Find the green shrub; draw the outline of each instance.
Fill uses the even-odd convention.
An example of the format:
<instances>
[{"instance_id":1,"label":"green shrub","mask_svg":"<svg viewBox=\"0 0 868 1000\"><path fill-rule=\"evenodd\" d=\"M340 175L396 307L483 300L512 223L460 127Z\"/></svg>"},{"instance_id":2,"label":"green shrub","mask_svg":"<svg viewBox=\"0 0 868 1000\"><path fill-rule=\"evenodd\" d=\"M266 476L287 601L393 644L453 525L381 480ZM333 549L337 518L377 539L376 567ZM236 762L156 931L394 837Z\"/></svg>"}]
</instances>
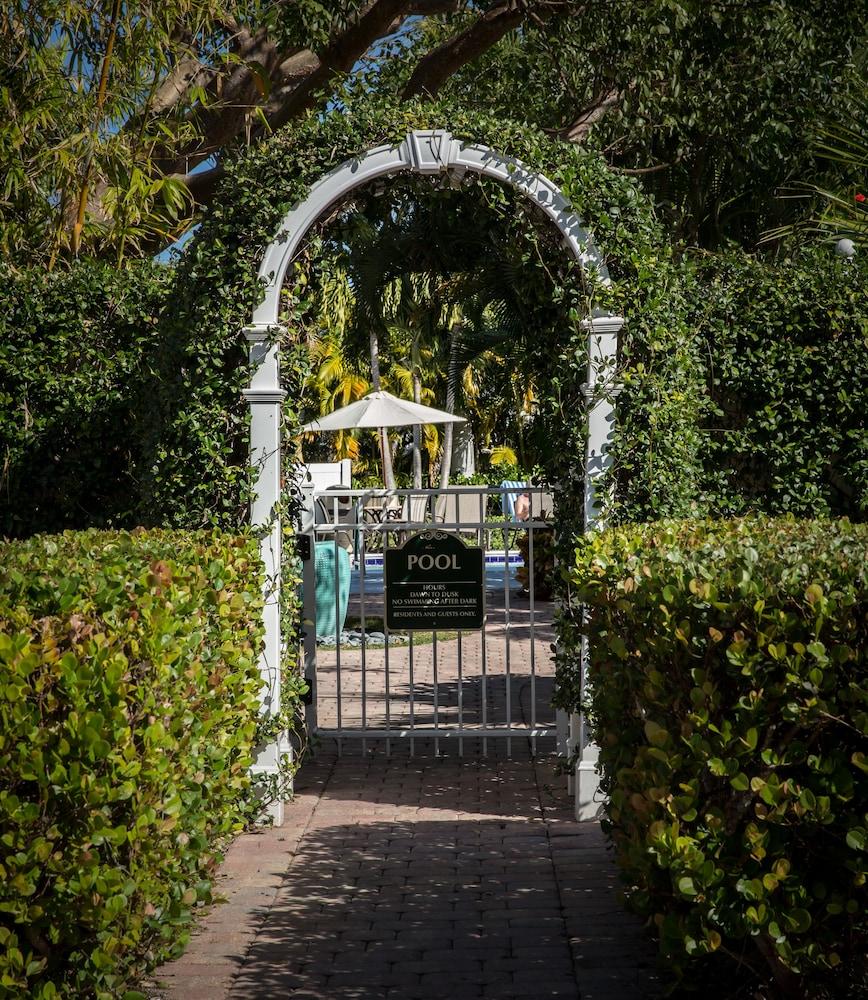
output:
<instances>
[{"instance_id":1,"label":"green shrub","mask_svg":"<svg viewBox=\"0 0 868 1000\"><path fill-rule=\"evenodd\" d=\"M703 487L709 511L735 517L750 512L816 517L843 516L862 521L868 513L868 332L865 287L868 271L865 261L844 262L822 243L783 260L766 261L741 252L702 257L697 261L691 319L703 357L711 412L704 415L700 455L704 468Z\"/></svg>"},{"instance_id":2,"label":"green shrub","mask_svg":"<svg viewBox=\"0 0 868 1000\"><path fill-rule=\"evenodd\" d=\"M68 271L47 272L41 267L17 273L0 263L0 466L0 535L14 537L88 527L129 527L146 522L140 511L140 480L154 458L145 452L143 434L155 397L152 369L163 352L156 327L171 287L171 268L140 262L122 271L102 263L84 260Z\"/></svg>"},{"instance_id":3,"label":"green shrub","mask_svg":"<svg viewBox=\"0 0 868 1000\"><path fill-rule=\"evenodd\" d=\"M155 961L179 950L196 903L208 899L220 842L242 827L250 794L249 766L257 730L259 675L261 565L254 540L217 534L169 532L104 533L94 531L2 544L0 551L0 994L44 998L59 996L123 997L125 983Z\"/></svg>"},{"instance_id":4,"label":"green shrub","mask_svg":"<svg viewBox=\"0 0 868 1000\"><path fill-rule=\"evenodd\" d=\"M590 706L598 741L608 821L633 904L658 926L662 953L678 974L686 977L737 957L760 978L772 976L786 996L855 995L866 943L865 898L868 702L866 671L868 635L868 526L839 521L747 519L730 522L670 522L627 526L581 540L571 577L572 597L587 607L586 625L576 609L565 626L590 637Z\"/></svg>"}]
</instances>

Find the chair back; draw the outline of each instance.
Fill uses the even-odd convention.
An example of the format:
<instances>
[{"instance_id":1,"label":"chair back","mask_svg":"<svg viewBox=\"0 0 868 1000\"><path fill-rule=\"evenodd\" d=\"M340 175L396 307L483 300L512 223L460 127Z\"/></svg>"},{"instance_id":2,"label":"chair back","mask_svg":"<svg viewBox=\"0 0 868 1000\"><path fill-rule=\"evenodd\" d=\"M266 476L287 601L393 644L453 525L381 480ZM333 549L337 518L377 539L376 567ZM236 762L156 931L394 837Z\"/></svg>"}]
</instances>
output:
<instances>
[{"instance_id":1,"label":"chair back","mask_svg":"<svg viewBox=\"0 0 868 1000\"><path fill-rule=\"evenodd\" d=\"M443 494L438 497L435 508L435 520L440 523L455 524L465 522L475 523L486 519L486 513L487 501L486 494L479 490L470 489L455 493ZM467 528L466 531L475 533L477 528Z\"/></svg>"},{"instance_id":2,"label":"chair back","mask_svg":"<svg viewBox=\"0 0 868 1000\"><path fill-rule=\"evenodd\" d=\"M536 520L552 516L554 509L554 502L552 493L548 492L544 492L530 491L530 519Z\"/></svg>"},{"instance_id":3,"label":"chair back","mask_svg":"<svg viewBox=\"0 0 868 1000\"><path fill-rule=\"evenodd\" d=\"M411 495L405 498L402 513L402 520L409 523L425 523L427 519L427 514L429 499L428 495Z\"/></svg>"},{"instance_id":4,"label":"chair back","mask_svg":"<svg viewBox=\"0 0 868 1000\"><path fill-rule=\"evenodd\" d=\"M455 523L457 520L457 506L454 494L442 494L437 497L435 508L435 522L442 523Z\"/></svg>"},{"instance_id":5,"label":"chair back","mask_svg":"<svg viewBox=\"0 0 868 1000\"><path fill-rule=\"evenodd\" d=\"M456 494L458 523L467 522L473 523L486 520L487 494L477 490L470 490ZM475 527L467 531L476 531Z\"/></svg>"},{"instance_id":6,"label":"chair back","mask_svg":"<svg viewBox=\"0 0 868 1000\"><path fill-rule=\"evenodd\" d=\"M354 526L358 523L358 505L347 492L351 489L343 484L336 484L328 487L328 492L334 493L334 497L319 497L316 501L319 511L318 521L328 524ZM337 544L354 555L357 542L357 531L336 531ZM341 491L346 492L342 497Z\"/></svg>"}]
</instances>

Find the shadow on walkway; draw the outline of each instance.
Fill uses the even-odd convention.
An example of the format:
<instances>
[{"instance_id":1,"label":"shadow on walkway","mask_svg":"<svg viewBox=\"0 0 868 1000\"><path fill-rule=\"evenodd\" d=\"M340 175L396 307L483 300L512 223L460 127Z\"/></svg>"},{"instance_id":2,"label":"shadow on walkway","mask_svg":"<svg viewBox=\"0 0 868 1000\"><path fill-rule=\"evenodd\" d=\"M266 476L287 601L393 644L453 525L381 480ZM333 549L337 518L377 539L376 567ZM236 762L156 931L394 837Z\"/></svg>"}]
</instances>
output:
<instances>
[{"instance_id":1,"label":"shadow on walkway","mask_svg":"<svg viewBox=\"0 0 868 1000\"><path fill-rule=\"evenodd\" d=\"M272 886L269 899L240 892L225 907L238 907L237 926L251 918L246 942L230 934L231 913L216 909L181 960L164 968L169 989L160 995L194 1000L207 995L242 1000L281 998L348 1000L487 997L508 1000L566 997L587 1000L647 1000L658 995L651 947L618 900L616 871L598 824L575 824L551 757L541 764L530 760L380 759L316 760L304 769L290 812L306 810L305 827L286 834L296 838L290 853L282 846L285 871L265 846L281 832L272 830L257 846L259 869ZM229 881L257 867L228 858ZM216 915L218 934L208 937Z\"/></svg>"}]
</instances>

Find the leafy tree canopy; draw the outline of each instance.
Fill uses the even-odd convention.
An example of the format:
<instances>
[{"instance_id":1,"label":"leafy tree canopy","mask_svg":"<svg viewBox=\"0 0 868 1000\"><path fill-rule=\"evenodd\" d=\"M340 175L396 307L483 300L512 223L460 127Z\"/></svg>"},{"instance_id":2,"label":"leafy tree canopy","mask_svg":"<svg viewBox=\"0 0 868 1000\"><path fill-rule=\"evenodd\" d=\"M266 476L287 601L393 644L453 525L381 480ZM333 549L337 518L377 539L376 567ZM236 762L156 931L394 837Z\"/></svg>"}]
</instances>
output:
<instances>
[{"instance_id":1,"label":"leafy tree canopy","mask_svg":"<svg viewBox=\"0 0 868 1000\"><path fill-rule=\"evenodd\" d=\"M199 207L210 203L228 164L244 146L254 145L291 120L335 105L346 90L406 99L448 92L467 106L520 117L573 142L599 147L616 169L638 172L672 219L675 237L711 245L733 236L750 243L761 229L784 221L793 204L774 200L776 187L807 172L813 155L804 135L814 121L865 84L855 57L865 46L864 16L843 0L790 0L761 4L740 0L656 0L599 4L571 0L296 0L289 2L206 0L95 4L87 0L13 0L0 6L0 176L0 248L17 264L40 258L51 264L76 255L151 255L189 227Z\"/></svg>"},{"instance_id":2,"label":"leafy tree canopy","mask_svg":"<svg viewBox=\"0 0 868 1000\"><path fill-rule=\"evenodd\" d=\"M371 387L368 377L376 365L391 391L452 411L456 405L469 418L476 442L485 447L509 443L511 456L528 468L543 460L538 448L530 447L536 396L531 359L539 342L559 320L558 287L568 280L569 263L562 251L560 234L543 215L508 188L470 173L459 179L399 178L361 190L329 218L308 246L313 290L311 317L298 332L310 346L314 364L307 391L314 412L327 412L364 394ZM366 436L355 433L312 444L363 461ZM437 427L426 428L426 448L433 467L441 442ZM440 473L450 474L445 448Z\"/></svg>"},{"instance_id":3,"label":"leafy tree canopy","mask_svg":"<svg viewBox=\"0 0 868 1000\"><path fill-rule=\"evenodd\" d=\"M614 168L639 176L669 217L676 238L713 247L730 238L752 244L763 229L792 213L794 205L776 198L779 186L812 172L815 152L809 139L828 115L846 107L864 91L864 18L855 17L854 4L840 0L778 0L759 4L742 0L651 0L645 3L586 4L545 21L534 18L442 83L445 92L467 104L532 122L569 141L586 143L602 150ZM418 25L419 45L430 45L449 30L446 22ZM391 62L382 68L387 75L407 76L411 89L419 71Z\"/></svg>"}]
</instances>

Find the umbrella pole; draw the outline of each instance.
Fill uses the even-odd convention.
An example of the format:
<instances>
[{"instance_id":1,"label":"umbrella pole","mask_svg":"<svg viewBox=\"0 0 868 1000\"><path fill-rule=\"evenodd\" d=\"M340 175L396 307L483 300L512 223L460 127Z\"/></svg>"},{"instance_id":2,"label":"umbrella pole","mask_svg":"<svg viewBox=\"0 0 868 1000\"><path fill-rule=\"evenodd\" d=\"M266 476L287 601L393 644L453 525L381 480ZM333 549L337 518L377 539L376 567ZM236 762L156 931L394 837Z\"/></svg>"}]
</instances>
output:
<instances>
[{"instance_id":1,"label":"umbrella pole","mask_svg":"<svg viewBox=\"0 0 868 1000\"><path fill-rule=\"evenodd\" d=\"M384 483L387 489L391 490L396 489L395 484L391 453L390 448L387 429L384 427L378 429L380 444L381 455Z\"/></svg>"}]
</instances>

